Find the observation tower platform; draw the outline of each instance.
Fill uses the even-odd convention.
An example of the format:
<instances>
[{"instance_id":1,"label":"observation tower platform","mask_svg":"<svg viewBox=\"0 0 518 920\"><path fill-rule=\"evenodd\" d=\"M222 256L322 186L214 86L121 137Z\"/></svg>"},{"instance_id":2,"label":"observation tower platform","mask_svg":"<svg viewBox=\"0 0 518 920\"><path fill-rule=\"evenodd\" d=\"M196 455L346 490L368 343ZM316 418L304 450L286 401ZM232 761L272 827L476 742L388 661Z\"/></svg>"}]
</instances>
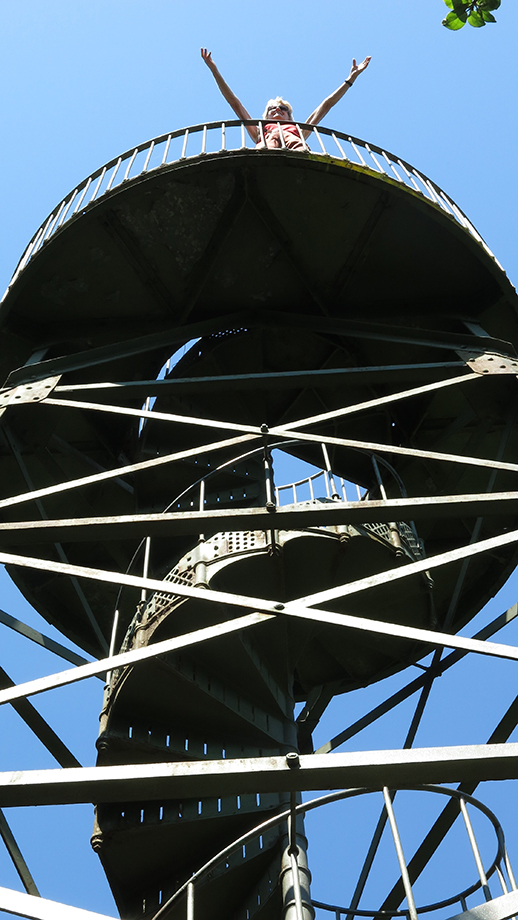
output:
<instances>
[{"instance_id":1,"label":"observation tower platform","mask_svg":"<svg viewBox=\"0 0 518 920\"><path fill-rule=\"evenodd\" d=\"M311 733L331 696L369 685L418 661L471 620L506 580L518 562L516 378L518 371L518 297L500 265L463 212L436 184L402 159L374 145L330 129L301 126L311 132L304 151L257 149L248 142L245 122L215 122L160 136L112 160L66 195L33 237L0 304L0 416L0 556L22 593L47 620L92 656L131 654L109 668L98 743L100 767L207 761L207 768L228 758L266 758L312 753ZM269 920L313 917L300 804L283 785L268 795L228 789L184 801L171 781L170 798L149 800L137 790L129 802L99 800L93 840L124 919L179 917L193 907L192 873L262 821L291 808L291 829L276 823L201 879L196 888L196 920ZM292 486L287 503L276 470L277 450L321 470ZM137 657L158 643L166 643L160 656ZM295 702L305 705L295 720Z\"/></svg>"}]
</instances>

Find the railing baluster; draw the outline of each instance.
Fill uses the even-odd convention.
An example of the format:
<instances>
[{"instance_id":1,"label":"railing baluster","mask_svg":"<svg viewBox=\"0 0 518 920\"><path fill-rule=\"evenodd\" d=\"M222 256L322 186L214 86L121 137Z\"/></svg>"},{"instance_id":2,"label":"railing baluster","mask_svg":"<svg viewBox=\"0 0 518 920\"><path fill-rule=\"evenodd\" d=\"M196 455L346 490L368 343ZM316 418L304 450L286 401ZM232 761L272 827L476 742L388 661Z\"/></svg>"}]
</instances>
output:
<instances>
[{"instance_id":1,"label":"railing baluster","mask_svg":"<svg viewBox=\"0 0 518 920\"><path fill-rule=\"evenodd\" d=\"M205 124L203 128L202 141L202 146L201 153L204 154L206 153L207 130L207 125Z\"/></svg>"},{"instance_id":2,"label":"railing baluster","mask_svg":"<svg viewBox=\"0 0 518 920\"><path fill-rule=\"evenodd\" d=\"M114 610L114 616L112 624L112 628L110 641L109 652L109 658L114 654L115 648L116 637L119 619L119 609ZM106 681L105 685L108 687L110 685L112 672L108 671L106 675Z\"/></svg>"},{"instance_id":3,"label":"railing baluster","mask_svg":"<svg viewBox=\"0 0 518 920\"><path fill-rule=\"evenodd\" d=\"M184 136L184 140L183 142L182 149L180 157L180 160L185 159L188 140L189 134L189 129L186 129Z\"/></svg>"},{"instance_id":4,"label":"railing baluster","mask_svg":"<svg viewBox=\"0 0 518 920\"><path fill-rule=\"evenodd\" d=\"M240 126L241 132L241 147L243 148L247 147L246 146L245 127L242 121Z\"/></svg>"},{"instance_id":5,"label":"railing baluster","mask_svg":"<svg viewBox=\"0 0 518 920\"><path fill-rule=\"evenodd\" d=\"M46 233L51 221L53 218L53 214L51 214L46 223L44 226L41 238L39 240L37 245L33 251L34 252L39 250L44 241Z\"/></svg>"},{"instance_id":6,"label":"railing baluster","mask_svg":"<svg viewBox=\"0 0 518 920\"><path fill-rule=\"evenodd\" d=\"M326 471L328 475L331 488L331 498L339 498L339 495L336 489L334 478L332 473L327 447L324 442L322 445L322 449Z\"/></svg>"},{"instance_id":7,"label":"railing baluster","mask_svg":"<svg viewBox=\"0 0 518 920\"><path fill-rule=\"evenodd\" d=\"M399 182L403 183L403 181L401 177L395 168L394 164L390 161L385 151L383 149L382 154L387 164L394 174Z\"/></svg>"},{"instance_id":8,"label":"railing baluster","mask_svg":"<svg viewBox=\"0 0 518 920\"><path fill-rule=\"evenodd\" d=\"M105 166L102 170L100 175L99 180L92 196L89 203L94 201L96 198L103 181L106 173L107 167Z\"/></svg>"},{"instance_id":9,"label":"railing baluster","mask_svg":"<svg viewBox=\"0 0 518 920\"><path fill-rule=\"evenodd\" d=\"M169 152L172 135L170 134L169 133L166 143L163 156L162 158L161 165L162 166L166 164L167 158Z\"/></svg>"},{"instance_id":10,"label":"railing baluster","mask_svg":"<svg viewBox=\"0 0 518 920\"><path fill-rule=\"evenodd\" d=\"M53 233L56 226L58 220L63 210L65 203L66 199L64 199L61 203L61 204L56 214L55 220L54 221L49 230L48 234L49 238Z\"/></svg>"},{"instance_id":11,"label":"railing baluster","mask_svg":"<svg viewBox=\"0 0 518 920\"><path fill-rule=\"evenodd\" d=\"M508 888L503 874L500 868L501 867L497 865L496 867L496 871L499 879L503 894L508 894Z\"/></svg>"},{"instance_id":12,"label":"railing baluster","mask_svg":"<svg viewBox=\"0 0 518 920\"><path fill-rule=\"evenodd\" d=\"M349 158L348 158L338 140L334 132L332 136L341 154L342 158L343 159L349 162L350 162Z\"/></svg>"},{"instance_id":13,"label":"railing baluster","mask_svg":"<svg viewBox=\"0 0 518 920\"><path fill-rule=\"evenodd\" d=\"M145 162L142 172L146 172L154 149L155 143L154 139L151 143Z\"/></svg>"},{"instance_id":14,"label":"railing baluster","mask_svg":"<svg viewBox=\"0 0 518 920\"><path fill-rule=\"evenodd\" d=\"M119 157L113 171L107 186L106 191L107 192L110 190L113 184L116 175L120 167L121 163L121 157Z\"/></svg>"},{"instance_id":15,"label":"railing baluster","mask_svg":"<svg viewBox=\"0 0 518 920\"><path fill-rule=\"evenodd\" d=\"M372 455L371 458L375 474L380 490L381 497L383 501L387 501L387 495L383 483L378 464L376 459L374 455Z\"/></svg>"},{"instance_id":16,"label":"railing baluster","mask_svg":"<svg viewBox=\"0 0 518 920\"><path fill-rule=\"evenodd\" d=\"M388 789L385 785L383 788L383 795L391 829L395 847L408 906L409 915L412 920L418 920L416 908L407 867L404 857L403 851L395 817L390 794Z\"/></svg>"},{"instance_id":17,"label":"railing baluster","mask_svg":"<svg viewBox=\"0 0 518 920\"><path fill-rule=\"evenodd\" d=\"M224 121L221 126L221 151L225 151L226 149L226 125Z\"/></svg>"},{"instance_id":18,"label":"railing baluster","mask_svg":"<svg viewBox=\"0 0 518 920\"><path fill-rule=\"evenodd\" d=\"M264 467L265 483L266 507L270 508L274 507L273 499L272 478L272 466L271 455L267 448L264 452Z\"/></svg>"},{"instance_id":19,"label":"railing baluster","mask_svg":"<svg viewBox=\"0 0 518 920\"><path fill-rule=\"evenodd\" d=\"M123 181L124 181L128 180L131 169L136 157L138 152L138 148L135 148L131 157L129 160L128 165L126 169Z\"/></svg>"},{"instance_id":20,"label":"railing baluster","mask_svg":"<svg viewBox=\"0 0 518 920\"><path fill-rule=\"evenodd\" d=\"M194 882L189 882L187 889L187 920L194 920Z\"/></svg>"},{"instance_id":21,"label":"railing baluster","mask_svg":"<svg viewBox=\"0 0 518 920\"><path fill-rule=\"evenodd\" d=\"M320 133L316 127L313 130L313 134L316 135L318 141L321 148L323 154L327 155L327 151L321 137Z\"/></svg>"},{"instance_id":22,"label":"railing baluster","mask_svg":"<svg viewBox=\"0 0 518 920\"><path fill-rule=\"evenodd\" d=\"M79 199L73 212L75 214L78 212L87 193L92 181L92 177L90 177L87 182L85 186L82 194ZM104 176L105 169L103 173Z\"/></svg>"},{"instance_id":23,"label":"railing baluster","mask_svg":"<svg viewBox=\"0 0 518 920\"><path fill-rule=\"evenodd\" d=\"M376 166L380 173L387 175L386 171L383 168L378 161L376 157L370 147L366 142L365 147L365 148L374 162Z\"/></svg>"},{"instance_id":24,"label":"railing baluster","mask_svg":"<svg viewBox=\"0 0 518 920\"><path fill-rule=\"evenodd\" d=\"M448 213L456 219L455 213L453 209L452 203L442 190L440 193L443 204L447 207Z\"/></svg>"},{"instance_id":25,"label":"railing baluster","mask_svg":"<svg viewBox=\"0 0 518 920\"><path fill-rule=\"evenodd\" d=\"M401 167L409 180L419 194L423 194L420 189L415 180L408 170L403 162L398 158L397 162Z\"/></svg>"},{"instance_id":26,"label":"railing baluster","mask_svg":"<svg viewBox=\"0 0 518 920\"><path fill-rule=\"evenodd\" d=\"M78 191L76 188L68 200L68 204L60 219L58 226L59 228L63 224L66 219L66 217Z\"/></svg>"},{"instance_id":27,"label":"railing baluster","mask_svg":"<svg viewBox=\"0 0 518 920\"><path fill-rule=\"evenodd\" d=\"M148 578L149 566L151 540L149 536L145 538L145 543L144 556L142 578ZM140 599L142 603L147 600L147 589L143 588L141 591L141 597Z\"/></svg>"},{"instance_id":28,"label":"railing baluster","mask_svg":"<svg viewBox=\"0 0 518 920\"><path fill-rule=\"evenodd\" d=\"M361 164L366 167L368 168L365 160L363 156L351 137L349 137L348 140L355 152L359 159Z\"/></svg>"},{"instance_id":29,"label":"railing baluster","mask_svg":"<svg viewBox=\"0 0 518 920\"><path fill-rule=\"evenodd\" d=\"M460 797L459 802L461 811L472 850L482 888L486 901L490 901L492 898L476 839L468 812L465 800Z\"/></svg>"},{"instance_id":30,"label":"railing baluster","mask_svg":"<svg viewBox=\"0 0 518 920\"><path fill-rule=\"evenodd\" d=\"M517 890L517 885L515 877L512 869L507 850L508 849L504 848L504 860L507 873L512 890Z\"/></svg>"},{"instance_id":31,"label":"railing baluster","mask_svg":"<svg viewBox=\"0 0 518 920\"><path fill-rule=\"evenodd\" d=\"M326 496L328 499L331 498L330 488L329 483L328 475L326 470L324 470L323 473L326 492Z\"/></svg>"},{"instance_id":32,"label":"railing baluster","mask_svg":"<svg viewBox=\"0 0 518 920\"><path fill-rule=\"evenodd\" d=\"M300 125L297 122L296 127L299 133L300 138L303 144L305 150L310 151L310 149L308 145L302 129Z\"/></svg>"}]
</instances>

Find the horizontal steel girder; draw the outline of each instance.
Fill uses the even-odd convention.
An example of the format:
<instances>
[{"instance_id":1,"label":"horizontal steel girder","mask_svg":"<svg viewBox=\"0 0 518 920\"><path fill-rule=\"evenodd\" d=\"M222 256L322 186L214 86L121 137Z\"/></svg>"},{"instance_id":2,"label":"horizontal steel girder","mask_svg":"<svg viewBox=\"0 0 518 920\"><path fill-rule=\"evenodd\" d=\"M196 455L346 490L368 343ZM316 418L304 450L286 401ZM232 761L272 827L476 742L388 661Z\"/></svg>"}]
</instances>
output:
<instances>
[{"instance_id":1,"label":"horizontal steel girder","mask_svg":"<svg viewBox=\"0 0 518 920\"><path fill-rule=\"evenodd\" d=\"M507 920L518 913L518 891L512 891L507 894L503 895L483 904L449 918L449 920Z\"/></svg>"},{"instance_id":2,"label":"horizontal steel girder","mask_svg":"<svg viewBox=\"0 0 518 920\"><path fill-rule=\"evenodd\" d=\"M518 491L482 494L469 494L393 499L388 500L324 503L320 506L307 504L287 505L269 511L263 507L218 509L209 511L124 515L119 516L10 522L0 524L0 544L19 545L49 541L54 542L130 539L146 536L155 537L195 535L203 533L207 536L222 531L270 530L273 526L277 530L295 530L314 527L412 520L416 521L447 519L472 516L513 515L518 514Z\"/></svg>"},{"instance_id":3,"label":"horizontal steel girder","mask_svg":"<svg viewBox=\"0 0 518 920\"><path fill-rule=\"evenodd\" d=\"M6 888L0 887L0 912L8 912L32 920L113 920L113 918L86 910L77 908L54 901L26 894Z\"/></svg>"},{"instance_id":4,"label":"horizontal steel girder","mask_svg":"<svg viewBox=\"0 0 518 920\"><path fill-rule=\"evenodd\" d=\"M377 789L429 784L514 779L518 778L518 743L474 745L403 750L367 751L317 755L299 755L297 767L289 766L285 756L78 768L23 771L0 773L0 807L160 800L228 795L362 787Z\"/></svg>"},{"instance_id":5,"label":"horizontal steel girder","mask_svg":"<svg viewBox=\"0 0 518 920\"><path fill-rule=\"evenodd\" d=\"M240 390L261 388L268 389L291 388L295 386L332 387L345 380L351 380L361 384L383 383L390 379L408 379L413 381L417 378L443 374L446 369L459 373L467 367L464 361L430 362L418 364L381 365L375 366L334 368L266 373L260 373L174 378L154 380L105 382L101 383L59 385L54 392L61 394L87 394L98 397L116 395L118 399L150 396L181 392L194 393L219 390L223 391L234 390L238 385Z\"/></svg>"},{"instance_id":6,"label":"horizontal steel girder","mask_svg":"<svg viewBox=\"0 0 518 920\"><path fill-rule=\"evenodd\" d=\"M236 313L184 326L164 328L157 332L109 345L98 346L79 353L48 359L18 368L10 374L6 385L10 387L132 356L162 349L168 345L179 345L199 336L208 335L221 329L255 328L302 328L321 333L340 334L359 338L406 343L439 349L470 350L475 354L485 354L488 350L495 354L514 355L514 348L509 342L484 336L443 332L392 325L386 325L324 317L317 317L264 310L260 311Z\"/></svg>"}]
</instances>

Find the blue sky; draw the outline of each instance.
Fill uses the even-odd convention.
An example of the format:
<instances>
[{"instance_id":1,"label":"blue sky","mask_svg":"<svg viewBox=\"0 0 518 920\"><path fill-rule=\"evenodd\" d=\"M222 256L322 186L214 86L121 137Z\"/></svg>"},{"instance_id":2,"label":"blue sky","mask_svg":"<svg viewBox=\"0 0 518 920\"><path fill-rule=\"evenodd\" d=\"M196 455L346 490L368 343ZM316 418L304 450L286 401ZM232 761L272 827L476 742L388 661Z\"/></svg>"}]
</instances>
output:
<instances>
[{"instance_id":1,"label":"blue sky","mask_svg":"<svg viewBox=\"0 0 518 920\"><path fill-rule=\"evenodd\" d=\"M441 0L339 0L245 4L231 0L187 4L168 0L3 0L0 9L0 122L4 137L0 149L0 288L4 289L29 238L60 198L100 164L147 138L191 124L231 116L199 54L200 45L208 47L225 78L253 115L260 115L267 99L280 93L292 102L296 117L303 119L348 75L351 59L373 55L370 67L324 123L385 147L433 178L464 209L515 283L518 279L518 249L516 242L518 136L516 114L518 4L503 0L496 25L452 34L439 24L447 9ZM116 913L96 857L90 851L91 810L68 807L52 824L46 808L9 815L43 895L111 914ZM436 683L418 745L483 742L515 694L515 665L479 659L466 661ZM326 854L314 857L315 897L345 902L347 875L360 854L359 837L368 831L368 821L344 810L327 830L316 826L311 852ZM38 698L37 705L84 764L93 763L100 683ZM3 738L0 769L47 767L54 764L11 711L0 712ZM16 681L56 670L59 662L3 628L4 666ZM401 746L415 699L379 726L350 742L347 749ZM321 743L368 708L382 688L372 688L360 696L336 701L316 740ZM4 577L0 608L44 628ZM514 807L497 784L488 784L482 797L504 818ZM479 625L517 600L515 575ZM0 885L20 887L8 861L0 847ZM511 627L498 638L518 645L518 632ZM515 819L507 823L518 856ZM376 890L387 890L382 877Z\"/></svg>"}]
</instances>

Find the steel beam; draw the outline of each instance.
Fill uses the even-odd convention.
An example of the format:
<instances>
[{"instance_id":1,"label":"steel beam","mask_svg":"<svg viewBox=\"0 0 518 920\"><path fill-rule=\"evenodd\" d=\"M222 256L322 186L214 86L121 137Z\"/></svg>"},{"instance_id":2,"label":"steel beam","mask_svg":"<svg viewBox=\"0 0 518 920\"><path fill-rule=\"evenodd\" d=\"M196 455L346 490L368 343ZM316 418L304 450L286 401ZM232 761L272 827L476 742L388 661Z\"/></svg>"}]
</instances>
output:
<instances>
[{"instance_id":1,"label":"steel beam","mask_svg":"<svg viewBox=\"0 0 518 920\"><path fill-rule=\"evenodd\" d=\"M329 753L350 739L425 686L429 679L428 670L389 697L380 704L316 750L315 754ZM514 605L478 632L472 638L484 640L493 635L518 616L518 603ZM440 676L459 661L468 653L456 650L437 662L434 668L436 675Z\"/></svg>"},{"instance_id":2,"label":"steel beam","mask_svg":"<svg viewBox=\"0 0 518 920\"><path fill-rule=\"evenodd\" d=\"M481 379L479 374L473 372L438 381L362 402L288 423L290 428L294 431L302 427L338 419L368 409L376 408L385 405L407 398L443 389L449 386L476 379ZM44 401L51 402L56 401L48 398Z\"/></svg>"},{"instance_id":3,"label":"steel beam","mask_svg":"<svg viewBox=\"0 0 518 920\"><path fill-rule=\"evenodd\" d=\"M243 435L238 437L210 443L186 450L181 451L113 469L104 473L100 472L95 474L64 482L49 487L15 495L0 501L0 508L26 503L41 498L93 484L131 474L191 457L196 457L208 452L216 451L248 442L257 438L253 435Z\"/></svg>"},{"instance_id":4,"label":"steel beam","mask_svg":"<svg viewBox=\"0 0 518 920\"><path fill-rule=\"evenodd\" d=\"M506 463L499 461L488 460L475 457L417 449L409 446L401 447L395 445L335 437L326 435L312 435L308 433L297 431L293 431L289 428L279 426L270 429L269 434L274 436L307 441L320 444L328 444L367 451L373 453L385 453L408 457L415 457L421 459L446 461L464 465L514 472L518 472L518 464Z\"/></svg>"},{"instance_id":5,"label":"steel beam","mask_svg":"<svg viewBox=\"0 0 518 920\"><path fill-rule=\"evenodd\" d=\"M230 795L346 788L360 786L374 789L399 788L412 785L514 779L518 778L518 744L476 745L398 750L367 751L320 755L299 755L296 768L284 756L164 763L10 772L0 773L0 807L112 802L149 801Z\"/></svg>"},{"instance_id":6,"label":"steel beam","mask_svg":"<svg viewBox=\"0 0 518 920\"><path fill-rule=\"evenodd\" d=\"M244 311L188 325L165 328L158 332L122 341L59 357L48 359L18 368L9 375L6 384L8 388L20 384L90 367L124 358L159 350L167 346L181 345L193 339L218 332L223 327L229 329L242 328L247 322L247 313Z\"/></svg>"},{"instance_id":7,"label":"steel beam","mask_svg":"<svg viewBox=\"0 0 518 920\"><path fill-rule=\"evenodd\" d=\"M50 541L75 542L95 540L111 540L140 538L144 536L157 537L195 535L203 533L207 536L221 531L270 530L274 524L276 530L295 530L345 524L357 525L398 520L445 520L473 516L518 515L518 492L472 494L366 501L323 503L319 506L306 504L284 505L268 511L263 507L218 509L214 510L174 512L65 519L24 521L0 523L0 544L20 545Z\"/></svg>"},{"instance_id":8,"label":"steel beam","mask_svg":"<svg viewBox=\"0 0 518 920\"><path fill-rule=\"evenodd\" d=\"M0 887L0 911L16 915L31 920L113 920L113 918L86 910L77 908L57 902L12 890L7 888Z\"/></svg>"},{"instance_id":9,"label":"steel beam","mask_svg":"<svg viewBox=\"0 0 518 920\"><path fill-rule=\"evenodd\" d=\"M118 398L142 398L164 394L185 393L209 392L233 390L238 386L240 390L257 389L308 387L335 387L341 383L353 382L360 386L407 379L414 381L417 377L426 378L443 374L447 369L458 373L465 370L466 366L463 361L357 367L329 368L314 370L288 371L276 373L260 373L161 379L157 380L106 382L99 383L58 385L53 392L57 394L87 394L94 396L116 394Z\"/></svg>"},{"instance_id":10,"label":"steel beam","mask_svg":"<svg viewBox=\"0 0 518 920\"><path fill-rule=\"evenodd\" d=\"M0 610L0 623L32 641L56 655L76 665L87 664L88 660L45 635L36 630L14 617L8 614L4 611Z\"/></svg>"},{"instance_id":11,"label":"steel beam","mask_svg":"<svg viewBox=\"0 0 518 920\"><path fill-rule=\"evenodd\" d=\"M80 763L41 715L26 698L13 700L11 704L16 712L42 744L62 767L81 767ZM0 688L4 689L16 687L14 683L4 670L0 667Z\"/></svg>"},{"instance_id":12,"label":"steel beam","mask_svg":"<svg viewBox=\"0 0 518 920\"><path fill-rule=\"evenodd\" d=\"M4 843L18 875L27 893L36 897L40 897L38 889L30 871L20 850L10 827L1 809L0 810L0 836Z\"/></svg>"},{"instance_id":13,"label":"steel beam","mask_svg":"<svg viewBox=\"0 0 518 920\"><path fill-rule=\"evenodd\" d=\"M243 425L233 422L172 414L155 411L110 405L74 400L47 398L43 402L48 405L94 411L133 417L141 419L150 419L154 421L164 421L204 428L226 429L232 431L252 434L260 436L261 432L260 426ZM468 375L473 376L478 378L478 374Z\"/></svg>"},{"instance_id":14,"label":"steel beam","mask_svg":"<svg viewBox=\"0 0 518 920\"><path fill-rule=\"evenodd\" d=\"M211 334L223 328L230 329L260 327L267 328L284 327L339 334L356 338L389 341L441 349L468 350L476 354L489 352L513 356L515 352L511 344L502 340L469 334L447 333L422 329L418 331L410 327L376 324L328 317L257 310L231 314L184 326L176 326L163 329L159 332L65 356L49 359L16 369L9 376L7 383L9 388L15 385L93 366L123 358L158 350L168 345L180 345L194 338Z\"/></svg>"},{"instance_id":15,"label":"steel beam","mask_svg":"<svg viewBox=\"0 0 518 920\"><path fill-rule=\"evenodd\" d=\"M267 328L283 327L308 330L316 332L336 334L348 337L422 346L433 348L471 351L475 355L489 352L512 356L516 354L514 347L510 342L486 336L482 337L468 333L463 334L401 326L395 323L391 324L372 323L333 317L312 316L305 314L295 314L266 310L258 310L246 320L246 327L261 326Z\"/></svg>"},{"instance_id":16,"label":"steel beam","mask_svg":"<svg viewBox=\"0 0 518 920\"><path fill-rule=\"evenodd\" d=\"M257 434L261 433L259 427L197 417L191 417L167 413L111 405L58 398L48 396L42 401L47 405L93 410L135 417L142 419L146 418L183 424ZM397 402L402 399L443 389L449 386L481 378L480 374L472 372L391 394L294 421L289 423L290 431L295 431L299 428L334 420L366 410Z\"/></svg>"},{"instance_id":17,"label":"steel beam","mask_svg":"<svg viewBox=\"0 0 518 920\"><path fill-rule=\"evenodd\" d=\"M397 581L415 574L423 573L435 568L454 562L460 561L487 551L491 551L518 541L518 529L497 536L469 544L451 551L428 557L406 565L369 576L350 583L327 589L286 604L286 611L289 612L291 607L301 604L312 607L327 603L391 582Z\"/></svg>"},{"instance_id":18,"label":"steel beam","mask_svg":"<svg viewBox=\"0 0 518 920\"><path fill-rule=\"evenodd\" d=\"M120 667L134 666L142 661L151 659L163 654L193 645L206 640L244 629L262 622L269 618L267 614L253 613L210 626L187 634L117 655L112 655L99 661L69 669L47 677L37 679L0 691L0 705L15 702L29 696L74 683L95 676L104 675L108 672Z\"/></svg>"}]
</instances>

